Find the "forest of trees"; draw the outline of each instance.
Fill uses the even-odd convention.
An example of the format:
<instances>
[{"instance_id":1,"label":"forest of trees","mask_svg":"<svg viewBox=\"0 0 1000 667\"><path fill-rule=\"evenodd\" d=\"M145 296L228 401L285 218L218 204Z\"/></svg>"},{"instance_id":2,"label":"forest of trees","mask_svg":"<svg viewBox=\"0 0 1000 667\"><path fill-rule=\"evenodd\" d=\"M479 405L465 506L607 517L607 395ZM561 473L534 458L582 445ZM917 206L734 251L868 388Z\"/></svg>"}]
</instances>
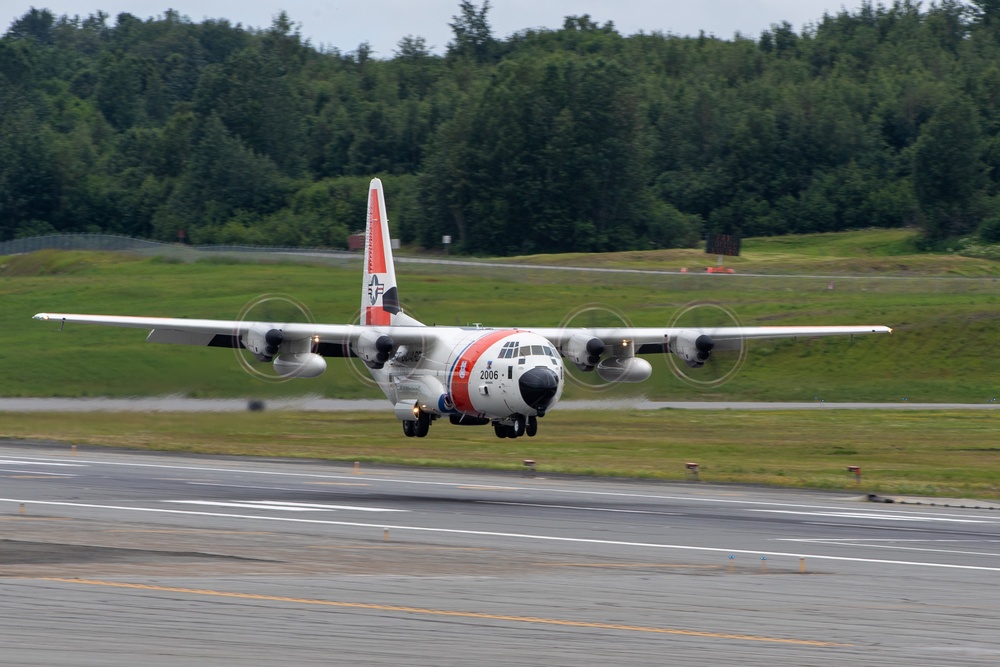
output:
<instances>
[{"instance_id":1,"label":"forest of trees","mask_svg":"<svg viewBox=\"0 0 1000 667\"><path fill-rule=\"evenodd\" d=\"M188 242L342 247L348 234L363 225L367 181L383 177L395 235L405 243L437 249L447 233L460 253L493 255L687 247L714 231L746 236L904 226L920 227L927 248L965 236L1000 243L1000 0L917 2L899 0L821 17L798 33L786 22L756 36L679 36L657 33L625 36L585 15L568 17L560 30L526 30L500 40L489 26L489 4L458 3L446 52L436 56L420 36L404 36L391 55L374 53L366 42L349 54L311 46L284 12L266 29L247 28L219 19L197 23L170 10L153 19L99 12L81 19L32 8L12 23L0 41L0 240L57 232L107 232L176 242L182 232Z\"/></svg>"}]
</instances>

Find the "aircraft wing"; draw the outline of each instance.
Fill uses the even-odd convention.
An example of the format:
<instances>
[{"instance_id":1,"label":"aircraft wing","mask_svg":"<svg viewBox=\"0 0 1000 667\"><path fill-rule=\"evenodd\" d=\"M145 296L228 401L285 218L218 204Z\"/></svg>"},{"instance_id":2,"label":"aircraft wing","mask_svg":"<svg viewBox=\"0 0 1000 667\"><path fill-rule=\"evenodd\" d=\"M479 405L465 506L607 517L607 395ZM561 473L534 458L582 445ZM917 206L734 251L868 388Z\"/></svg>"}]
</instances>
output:
<instances>
[{"instance_id":1,"label":"aircraft wing","mask_svg":"<svg viewBox=\"0 0 1000 667\"><path fill-rule=\"evenodd\" d=\"M714 343L714 350L739 350L744 341L752 339L811 338L815 337L891 333L891 328L884 326L854 325L850 326L772 326L750 327L628 328L526 328L531 332L544 336L561 349L565 349L574 337L597 338L608 348L622 351L630 347L634 350L633 354L649 354L667 352L677 341L685 339L695 341L699 336L708 335Z\"/></svg>"},{"instance_id":2,"label":"aircraft wing","mask_svg":"<svg viewBox=\"0 0 1000 667\"><path fill-rule=\"evenodd\" d=\"M356 325L346 325L307 323L265 323L252 321L146 317L53 313L38 313L33 319L67 323L80 323L149 330L147 342L169 343L231 348L241 347L240 338L257 325L267 328L279 328L287 340L314 338L319 355L331 357L352 356L349 349L363 331L375 329L380 333L388 333L397 344L418 344L423 342L427 335L427 329L422 327L388 326L382 327L360 327Z\"/></svg>"}]
</instances>

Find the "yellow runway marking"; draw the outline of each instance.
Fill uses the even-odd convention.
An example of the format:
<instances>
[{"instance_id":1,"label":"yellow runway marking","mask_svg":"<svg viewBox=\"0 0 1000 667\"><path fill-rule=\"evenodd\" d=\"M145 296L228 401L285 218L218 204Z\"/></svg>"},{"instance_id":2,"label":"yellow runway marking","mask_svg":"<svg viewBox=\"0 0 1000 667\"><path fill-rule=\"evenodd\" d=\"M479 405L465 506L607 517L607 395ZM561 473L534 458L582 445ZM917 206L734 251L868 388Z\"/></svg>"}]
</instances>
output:
<instances>
[{"instance_id":1,"label":"yellow runway marking","mask_svg":"<svg viewBox=\"0 0 1000 667\"><path fill-rule=\"evenodd\" d=\"M714 565L669 564L667 563L570 563L536 563L540 566L561 567L579 567L602 568L664 568L687 569L722 569L724 566Z\"/></svg>"},{"instance_id":2,"label":"yellow runway marking","mask_svg":"<svg viewBox=\"0 0 1000 667\"><path fill-rule=\"evenodd\" d=\"M390 605L288 597L209 590L159 586L97 580L57 578L40 578L40 580L63 583L173 593L251 600L311 605L438 616L481 619L566 627L599 629L736 640L819 647L847 647L853 645L826 641L795 639L679 629L675 628L638 626L609 623L593 622L448 610Z\"/></svg>"},{"instance_id":3,"label":"yellow runway marking","mask_svg":"<svg viewBox=\"0 0 1000 667\"><path fill-rule=\"evenodd\" d=\"M347 550L364 549L393 550L418 551L485 551L490 549L485 548L459 547L430 547L408 546L379 545L365 546L330 546L317 545L306 547L312 549L343 549Z\"/></svg>"}]
</instances>

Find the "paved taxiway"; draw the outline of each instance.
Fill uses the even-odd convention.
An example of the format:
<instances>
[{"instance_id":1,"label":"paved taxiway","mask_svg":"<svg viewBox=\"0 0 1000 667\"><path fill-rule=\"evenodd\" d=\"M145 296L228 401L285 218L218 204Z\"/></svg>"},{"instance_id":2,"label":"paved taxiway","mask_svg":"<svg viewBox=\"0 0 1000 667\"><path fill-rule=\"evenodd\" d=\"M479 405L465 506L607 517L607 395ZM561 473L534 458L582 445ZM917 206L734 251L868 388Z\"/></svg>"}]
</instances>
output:
<instances>
[{"instance_id":1,"label":"paved taxiway","mask_svg":"<svg viewBox=\"0 0 1000 667\"><path fill-rule=\"evenodd\" d=\"M991 665L1000 661L1000 510L870 504L845 495L735 487L423 470L361 468L329 463L200 457L88 449L71 456L68 448L7 441L0 446L0 663L22 665L269 665L277 664L544 665L780 664Z\"/></svg>"}]
</instances>

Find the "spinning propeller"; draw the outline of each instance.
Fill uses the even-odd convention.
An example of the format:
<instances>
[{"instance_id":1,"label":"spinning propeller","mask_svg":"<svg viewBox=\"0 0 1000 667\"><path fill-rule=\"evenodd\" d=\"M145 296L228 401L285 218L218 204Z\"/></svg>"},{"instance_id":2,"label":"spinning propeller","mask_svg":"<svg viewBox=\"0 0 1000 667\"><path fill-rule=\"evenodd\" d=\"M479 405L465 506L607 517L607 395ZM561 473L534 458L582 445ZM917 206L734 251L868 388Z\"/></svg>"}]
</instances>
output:
<instances>
[{"instance_id":1,"label":"spinning propeller","mask_svg":"<svg viewBox=\"0 0 1000 667\"><path fill-rule=\"evenodd\" d=\"M690 330L690 335L680 337L679 343L688 345L691 358L686 360L673 352L665 352L666 363L677 378L693 387L707 389L719 387L736 375L746 360L747 352L746 339L741 337L721 339L713 330L743 326L735 312L720 303L705 301L696 301L683 306L672 319L669 325L672 329Z\"/></svg>"},{"instance_id":2,"label":"spinning propeller","mask_svg":"<svg viewBox=\"0 0 1000 667\"><path fill-rule=\"evenodd\" d=\"M746 360L746 340L742 336L722 335L721 329L743 326L738 317L730 308L715 302L691 302L680 308L669 323L671 329L679 333L669 340L670 349L664 351L665 359L673 374L688 385L701 389L712 389L720 386L736 375ZM620 382L643 380L649 367L642 358L636 358L634 368L624 366L630 359L614 359L614 350L586 332L598 333L602 329L632 328L632 322L616 307L591 302L573 310L560 323L560 329L577 328L585 331L575 335L569 344L563 346L567 381L575 386L592 391L603 391ZM624 379L629 372L639 376L630 380ZM616 377L616 371L624 374Z\"/></svg>"},{"instance_id":3,"label":"spinning propeller","mask_svg":"<svg viewBox=\"0 0 1000 667\"><path fill-rule=\"evenodd\" d=\"M282 326L289 323L304 323L313 324L315 321L307 307L300 301L288 295L275 293L261 295L248 302L241 310L237 318L238 323L248 322L259 323L252 331L259 348L255 351L239 346L234 348L235 355L242 368L251 376L269 382L283 382L302 375L282 365L282 359L274 361L286 339ZM282 368L292 371L283 373L279 372ZM309 343L303 342L302 346L309 347Z\"/></svg>"},{"instance_id":4,"label":"spinning propeller","mask_svg":"<svg viewBox=\"0 0 1000 667\"><path fill-rule=\"evenodd\" d=\"M615 307L597 303L590 303L579 307L569 312L558 325L561 329L578 328L588 330L628 328L634 326L625 314ZM599 364L607 351L603 346L597 345L596 338L582 342L585 354L581 361L585 361L590 370L582 370L568 359L565 364L567 381L578 387L592 391L603 391L618 383L618 381L605 379L592 369Z\"/></svg>"}]
</instances>

